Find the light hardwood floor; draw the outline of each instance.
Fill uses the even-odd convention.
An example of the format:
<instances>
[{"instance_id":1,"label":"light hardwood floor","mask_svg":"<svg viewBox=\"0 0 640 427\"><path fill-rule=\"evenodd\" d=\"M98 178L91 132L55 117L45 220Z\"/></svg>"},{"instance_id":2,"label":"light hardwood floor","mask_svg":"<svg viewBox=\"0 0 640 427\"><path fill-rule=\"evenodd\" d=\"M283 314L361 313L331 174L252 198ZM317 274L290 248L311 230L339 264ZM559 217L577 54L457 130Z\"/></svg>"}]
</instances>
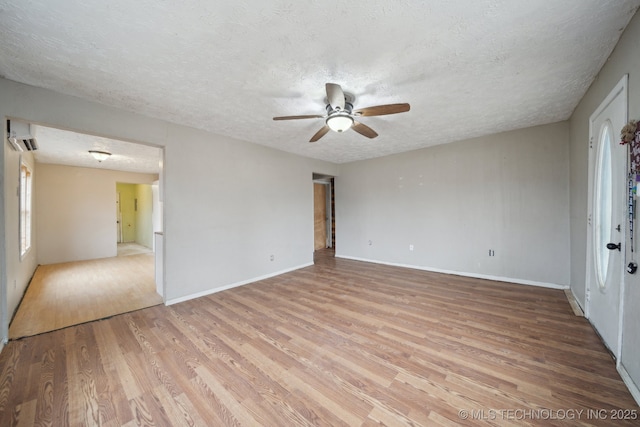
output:
<instances>
[{"instance_id":1,"label":"light hardwood floor","mask_svg":"<svg viewBox=\"0 0 640 427\"><path fill-rule=\"evenodd\" d=\"M637 420L614 422L587 416L587 410L638 409L615 369L613 361L586 320L574 315L562 291L465 278L319 256L316 266L167 307L162 305L9 343L0 355L0 425L211 426L251 426L496 425L639 425ZM560 413L542 410L575 410L573 419L547 419Z\"/></svg>"},{"instance_id":2,"label":"light hardwood floor","mask_svg":"<svg viewBox=\"0 0 640 427\"><path fill-rule=\"evenodd\" d=\"M10 325L9 334L10 339L14 339L34 335L163 303L162 298L156 293L154 275L154 253L143 254L39 266Z\"/></svg>"}]
</instances>

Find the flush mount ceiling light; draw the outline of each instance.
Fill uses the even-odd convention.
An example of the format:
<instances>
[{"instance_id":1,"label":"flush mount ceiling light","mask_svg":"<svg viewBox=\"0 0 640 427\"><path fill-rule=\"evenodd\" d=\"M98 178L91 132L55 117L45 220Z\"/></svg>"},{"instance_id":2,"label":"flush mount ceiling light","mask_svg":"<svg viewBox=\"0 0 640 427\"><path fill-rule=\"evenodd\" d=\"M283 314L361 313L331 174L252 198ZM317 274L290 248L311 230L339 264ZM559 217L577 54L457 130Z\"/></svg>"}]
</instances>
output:
<instances>
[{"instance_id":1,"label":"flush mount ceiling light","mask_svg":"<svg viewBox=\"0 0 640 427\"><path fill-rule=\"evenodd\" d=\"M352 126L354 121L352 117L346 113L335 113L326 119L326 123L332 131L339 132L343 132L347 130Z\"/></svg>"},{"instance_id":2,"label":"flush mount ceiling light","mask_svg":"<svg viewBox=\"0 0 640 427\"><path fill-rule=\"evenodd\" d=\"M90 150L88 152L99 162L103 162L101 161L105 160L111 156L111 153L105 151L95 150Z\"/></svg>"}]
</instances>

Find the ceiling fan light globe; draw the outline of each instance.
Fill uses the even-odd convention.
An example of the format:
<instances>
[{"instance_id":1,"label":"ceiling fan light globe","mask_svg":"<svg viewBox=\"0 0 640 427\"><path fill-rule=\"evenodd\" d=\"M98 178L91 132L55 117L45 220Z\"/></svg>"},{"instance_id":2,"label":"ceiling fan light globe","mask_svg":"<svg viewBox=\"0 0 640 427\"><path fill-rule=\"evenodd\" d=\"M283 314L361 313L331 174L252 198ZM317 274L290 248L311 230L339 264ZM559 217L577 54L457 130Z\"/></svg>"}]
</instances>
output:
<instances>
[{"instance_id":1,"label":"ceiling fan light globe","mask_svg":"<svg viewBox=\"0 0 640 427\"><path fill-rule=\"evenodd\" d=\"M343 132L349 129L353 124L353 118L348 115L337 114L327 118L326 123L332 131L339 132Z\"/></svg>"}]
</instances>

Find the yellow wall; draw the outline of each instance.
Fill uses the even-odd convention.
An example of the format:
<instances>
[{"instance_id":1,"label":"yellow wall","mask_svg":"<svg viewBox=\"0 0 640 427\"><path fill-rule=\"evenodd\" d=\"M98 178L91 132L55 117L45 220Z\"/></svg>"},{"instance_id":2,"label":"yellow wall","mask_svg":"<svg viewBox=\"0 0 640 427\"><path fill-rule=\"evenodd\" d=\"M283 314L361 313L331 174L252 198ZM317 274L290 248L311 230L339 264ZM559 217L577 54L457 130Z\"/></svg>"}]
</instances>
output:
<instances>
[{"instance_id":1,"label":"yellow wall","mask_svg":"<svg viewBox=\"0 0 640 427\"><path fill-rule=\"evenodd\" d=\"M136 211L135 207L136 191L136 184L116 183L116 190L120 195L120 208L122 227L122 242L136 242Z\"/></svg>"},{"instance_id":2,"label":"yellow wall","mask_svg":"<svg viewBox=\"0 0 640 427\"><path fill-rule=\"evenodd\" d=\"M151 185L145 184L135 184L136 193L136 197L138 201L138 209L136 213L136 234L135 241L140 244L149 248L153 248L153 235L152 212L152 190Z\"/></svg>"}]
</instances>

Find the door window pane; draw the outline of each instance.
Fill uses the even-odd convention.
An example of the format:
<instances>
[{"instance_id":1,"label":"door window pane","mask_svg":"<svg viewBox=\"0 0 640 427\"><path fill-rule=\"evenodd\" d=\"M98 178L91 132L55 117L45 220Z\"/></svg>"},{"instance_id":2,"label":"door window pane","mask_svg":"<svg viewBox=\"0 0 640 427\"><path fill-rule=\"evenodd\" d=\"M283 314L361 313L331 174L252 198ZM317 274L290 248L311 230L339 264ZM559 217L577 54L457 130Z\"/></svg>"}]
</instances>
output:
<instances>
[{"instance_id":1,"label":"door window pane","mask_svg":"<svg viewBox=\"0 0 640 427\"><path fill-rule=\"evenodd\" d=\"M612 235L613 186L612 175L612 152L611 145L613 141L611 123L607 121L603 126L599 136L596 181L596 193L594 210L595 220L595 257L597 277L598 284L601 288L605 287L608 270L610 253L606 246L611 241Z\"/></svg>"}]
</instances>

